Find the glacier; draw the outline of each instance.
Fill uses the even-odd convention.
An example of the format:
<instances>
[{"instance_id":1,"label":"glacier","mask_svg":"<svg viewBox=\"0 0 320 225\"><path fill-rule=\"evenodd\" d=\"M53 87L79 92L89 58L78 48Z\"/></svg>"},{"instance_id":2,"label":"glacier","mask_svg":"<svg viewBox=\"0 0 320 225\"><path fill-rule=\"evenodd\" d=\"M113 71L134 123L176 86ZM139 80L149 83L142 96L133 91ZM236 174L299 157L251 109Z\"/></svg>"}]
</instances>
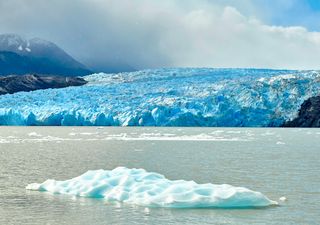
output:
<instances>
[{"instance_id":1,"label":"glacier","mask_svg":"<svg viewBox=\"0 0 320 225\"><path fill-rule=\"evenodd\" d=\"M83 78L89 82L84 86L59 89L50 89L4 95L0 96L0 125L22 125L87 126L201 126L216 127L220 126L229 127L269 127L280 126L286 121L291 120L296 117L299 109L304 100L319 94L320 80L320 71L303 71L256 69L221 69L199 68L170 68L111 74L99 73L86 76Z\"/></svg>"},{"instance_id":2,"label":"glacier","mask_svg":"<svg viewBox=\"0 0 320 225\"><path fill-rule=\"evenodd\" d=\"M36 183L27 185L26 189L31 190L44 191L55 194L62 194L92 198L102 198L109 202L119 202L149 207L182 208L240 208L263 207L278 205L278 203L269 199L259 192L255 192L243 187L235 187L227 184L217 185L209 183L205 184L198 184L193 181L177 180L174 181L166 179L163 175L156 173L148 172L143 169L130 169L123 167L118 167L112 170L92 170L72 179L63 181L48 180L40 184Z\"/></svg>"}]
</instances>

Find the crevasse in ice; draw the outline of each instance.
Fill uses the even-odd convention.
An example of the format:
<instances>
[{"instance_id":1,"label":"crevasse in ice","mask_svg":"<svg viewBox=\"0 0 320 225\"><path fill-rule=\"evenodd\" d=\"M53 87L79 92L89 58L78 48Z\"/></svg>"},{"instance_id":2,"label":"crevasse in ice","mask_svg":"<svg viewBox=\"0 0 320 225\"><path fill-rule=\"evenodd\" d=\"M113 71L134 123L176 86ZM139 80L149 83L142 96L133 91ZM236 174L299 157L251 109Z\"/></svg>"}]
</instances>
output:
<instances>
[{"instance_id":1,"label":"crevasse in ice","mask_svg":"<svg viewBox=\"0 0 320 225\"><path fill-rule=\"evenodd\" d=\"M56 125L139 126L275 126L281 125L284 121L292 119L296 116L301 104L308 98L319 94L320 80L320 71L304 71L241 69L196 69L188 68L178 69L169 69L147 70L127 73L109 74L102 73L90 75L85 77L88 82L86 86L57 89L38 90L31 92L22 92L0 96L0 125Z\"/></svg>"},{"instance_id":2,"label":"crevasse in ice","mask_svg":"<svg viewBox=\"0 0 320 225\"><path fill-rule=\"evenodd\" d=\"M235 187L227 184L217 185L209 183L205 184L198 184L193 181L178 180L174 181L166 179L163 175L156 173L148 172L143 169L130 169L123 167L119 167L112 170L92 170L70 180L62 181L48 180L41 184L34 183L27 186L26 189L31 190L45 191L56 194L63 194L93 198L102 198L110 202L120 202L150 207L185 208L237 208L260 207L265 207L279 204L269 199L259 192L255 192L243 187Z\"/></svg>"}]
</instances>

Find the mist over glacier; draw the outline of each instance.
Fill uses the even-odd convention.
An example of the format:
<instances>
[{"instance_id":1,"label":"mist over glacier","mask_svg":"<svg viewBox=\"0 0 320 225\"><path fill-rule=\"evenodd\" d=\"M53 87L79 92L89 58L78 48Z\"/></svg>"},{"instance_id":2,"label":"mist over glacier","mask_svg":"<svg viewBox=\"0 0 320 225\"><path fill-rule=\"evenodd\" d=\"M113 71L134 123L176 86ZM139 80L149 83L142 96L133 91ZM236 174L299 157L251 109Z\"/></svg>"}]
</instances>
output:
<instances>
[{"instance_id":1,"label":"mist over glacier","mask_svg":"<svg viewBox=\"0 0 320 225\"><path fill-rule=\"evenodd\" d=\"M57 89L38 90L31 92L23 92L0 96L0 125L61 125L66 126L71 125L80 126L84 125L93 126L221 126L231 127L254 126L262 127L282 125L285 121L293 119L297 115L300 105L308 98L319 94L320 80L320 71L303 71L252 69L214 69L175 68L171 69L146 70L127 73L109 74L99 73L84 77L88 82L86 86Z\"/></svg>"}]
</instances>

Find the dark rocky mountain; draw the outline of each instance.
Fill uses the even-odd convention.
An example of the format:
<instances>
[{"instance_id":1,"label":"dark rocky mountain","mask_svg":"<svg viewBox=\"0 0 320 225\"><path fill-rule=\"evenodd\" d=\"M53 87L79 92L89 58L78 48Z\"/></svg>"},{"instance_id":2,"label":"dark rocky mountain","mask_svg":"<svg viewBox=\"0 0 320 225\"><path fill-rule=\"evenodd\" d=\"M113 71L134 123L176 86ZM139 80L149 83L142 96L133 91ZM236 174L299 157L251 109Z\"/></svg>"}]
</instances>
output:
<instances>
[{"instance_id":1,"label":"dark rocky mountain","mask_svg":"<svg viewBox=\"0 0 320 225\"><path fill-rule=\"evenodd\" d=\"M302 104L300 109L299 112L298 117L291 121L289 121L283 124L283 127L320 127L320 96L316 96L318 97L312 97L308 99Z\"/></svg>"},{"instance_id":2,"label":"dark rocky mountain","mask_svg":"<svg viewBox=\"0 0 320 225\"><path fill-rule=\"evenodd\" d=\"M76 76L87 75L93 72L74 59L64 51L52 42L36 38L28 40L14 34L6 34L4 35L0 35L0 75L19 74L37 73L44 74L51 74L71 76Z\"/></svg>"},{"instance_id":3,"label":"dark rocky mountain","mask_svg":"<svg viewBox=\"0 0 320 225\"><path fill-rule=\"evenodd\" d=\"M62 88L70 86L79 86L83 85L87 83L83 78L73 77L56 76L48 75L43 75L39 76L39 75L30 74L28 75L13 75L0 77L0 95L7 94L12 94L16 92L25 91L32 91L40 89L57 88Z\"/></svg>"}]
</instances>

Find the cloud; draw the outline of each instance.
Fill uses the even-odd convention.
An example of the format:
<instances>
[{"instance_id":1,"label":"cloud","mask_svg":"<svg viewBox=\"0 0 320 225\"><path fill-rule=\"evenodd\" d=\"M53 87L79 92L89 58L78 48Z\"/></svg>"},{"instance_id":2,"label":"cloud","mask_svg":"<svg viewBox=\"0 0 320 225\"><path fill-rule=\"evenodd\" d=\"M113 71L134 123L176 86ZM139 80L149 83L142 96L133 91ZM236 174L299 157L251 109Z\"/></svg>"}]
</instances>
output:
<instances>
[{"instance_id":1,"label":"cloud","mask_svg":"<svg viewBox=\"0 0 320 225\"><path fill-rule=\"evenodd\" d=\"M248 0L245 4L250 11L249 17L239 11L233 1L229 1L231 6L225 5L226 1L190 0L183 1L175 0L75 0L71 1L59 0L46 1L40 0L12 0L8 1L0 0L0 33L20 33L31 37L36 36L54 41L78 59L96 70L123 70L166 67L244 67L306 69L320 69L320 32L309 32L305 27L285 27L267 25L252 15L254 7Z\"/></svg>"}]
</instances>

